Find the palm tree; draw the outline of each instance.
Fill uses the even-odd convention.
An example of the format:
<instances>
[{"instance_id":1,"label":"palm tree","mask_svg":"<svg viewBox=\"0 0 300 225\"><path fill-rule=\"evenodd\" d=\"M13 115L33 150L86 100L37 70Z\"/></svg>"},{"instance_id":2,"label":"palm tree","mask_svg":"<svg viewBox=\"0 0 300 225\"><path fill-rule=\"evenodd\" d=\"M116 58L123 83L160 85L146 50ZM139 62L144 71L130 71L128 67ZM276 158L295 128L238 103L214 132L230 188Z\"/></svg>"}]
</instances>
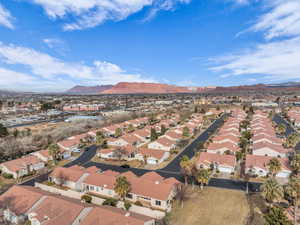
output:
<instances>
[{"instance_id":1,"label":"palm tree","mask_svg":"<svg viewBox=\"0 0 300 225\"><path fill-rule=\"evenodd\" d=\"M265 225L291 225L291 223L288 219L282 208L278 207L271 207L269 211L264 217L265 221Z\"/></svg>"},{"instance_id":2,"label":"palm tree","mask_svg":"<svg viewBox=\"0 0 300 225\"><path fill-rule=\"evenodd\" d=\"M115 133L114 137L115 136L117 138L121 136L122 136L122 129L120 128L116 128Z\"/></svg>"},{"instance_id":3,"label":"palm tree","mask_svg":"<svg viewBox=\"0 0 300 225\"><path fill-rule=\"evenodd\" d=\"M268 168L273 177L281 170L281 164L279 160L277 159L279 158L274 158L270 159L270 160L267 165Z\"/></svg>"},{"instance_id":4,"label":"palm tree","mask_svg":"<svg viewBox=\"0 0 300 225\"><path fill-rule=\"evenodd\" d=\"M98 145L102 145L103 141L105 138L104 134L100 131L97 131L96 134L96 144Z\"/></svg>"},{"instance_id":5,"label":"palm tree","mask_svg":"<svg viewBox=\"0 0 300 225\"><path fill-rule=\"evenodd\" d=\"M284 124L280 124L277 129L279 130L277 131L281 134L285 134L286 130L286 126Z\"/></svg>"},{"instance_id":6,"label":"palm tree","mask_svg":"<svg viewBox=\"0 0 300 225\"><path fill-rule=\"evenodd\" d=\"M291 177L287 186L286 185L285 191L290 198L292 199L294 207L294 224L296 225L297 223L297 217L298 201L300 198L300 178L295 176L293 177Z\"/></svg>"},{"instance_id":7,"label":"palm tree","mask_svg":"<svg viewBox=\"0 0 300 225\"><path fill-rule=\"evenodd\" d=\"M56 165L57 161L57 160L59 157L60 149L58 145L53 143L54 144L51 144L48 148L49 154L52 156L54 164Z\"/></svg>"},{"instance_id":8,"label":"palm tree","mask_svg":"<svg viewBox=\"0 0 300 225\"><path fill-rule=\"evenodd\" d=\"M203 190L203 186L208 184L209 182L210 176L210 172L206 169L201 169L197 172L196 176L196 179L200 185L201 190Z\"/></svg>"},{"instance_id":9,"label":"palm tree","mask_svg":"<svg viewBox=\"0 0 300 225\"><path fill-rule=\"evenodd\" d=\"M185 185L187 185L188 181L188 177L192 175L192 161L187 157L189 156L184 155L181 160L180 162L181 172L183 174L185 181Z\"/></svg>"},{"instance_id":10,"label":"palm tree","mask_svg":"<svg viewBox=\"0 0 300 225\"><path fill-rule=\"evenodd\" d=\"M296 154L291 161L291 166L297 176L300 172L300 154Z\"/></svg>"},{"instance_id":11,"label":"palm tree","mask_svg":"<svg viewBox=\"0 0 300 225\"><path fill-rule=\"evenodd\" d=\"M125 176L119 176L116 180L116 182L114 186L114 191L119 195L122 200L125 200L126 195L128 194L131 188L131 185Z\"/></svg>"},{"instance_id":12,"label":"palm tree","mask_svg":"<svg viewBox=\"0 0 300 225\"><path fill-rule=\"evenodd\" d=\"M269 202L272 207L274 201L279 200L283 197L283 189L281 185L273 178L270 179L266 180L264 184L263 184L261 188L262 190L262 194L264 198L265 198L267 202Z\"/></svg>"},{"instance_id":13,"label":"palm tree","mask_svg":"<svg viewBox=\"0 0 300 225\"><path fill-rule=\"evenodd\" d=\"M188 127L184 127L183 129L183 133L182 134L183 138L186 138L190 136L190 131Z\"/></svg>"}]
</instances>

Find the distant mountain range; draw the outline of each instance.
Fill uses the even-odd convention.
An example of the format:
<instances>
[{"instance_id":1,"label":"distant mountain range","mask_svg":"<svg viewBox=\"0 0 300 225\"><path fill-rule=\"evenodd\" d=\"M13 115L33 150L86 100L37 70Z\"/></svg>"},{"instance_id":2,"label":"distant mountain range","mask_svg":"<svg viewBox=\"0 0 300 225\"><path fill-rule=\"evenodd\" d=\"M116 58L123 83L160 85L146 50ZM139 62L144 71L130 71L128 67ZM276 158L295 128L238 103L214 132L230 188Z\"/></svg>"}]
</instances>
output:
<instances>
[{"instance_id":1,"label":"distant mountain range","mask_svg":"<svg viewBox=\"0 0 300 225\"><path fill-rule=\"evenodd\" d=\"M232 93L255 92L284 91L300 91L300 82L290 82L274 84L266 84L246 85L226 87L217 87L213 86L209 87L186 87L166 84L156 83L129 82L121 82L115 85L109 85L87 86L76 86L62 93L67 94L156 94L179 93ZM18 92L0 90L0 95L14 95L22 93L23 92ZM24 92L23 93L30 93L28 92Z\"/></svg>"},{"instance_id":2,"label":"distant mountain range","mask_svg":"<svg viewBox=\"0 0 300 225\"><path fill-rule=\"evenodd\" d=\"M121 82L115 85L108 85L91 87L85 86L76 86L66 91L66 93L75 94L157 94L178 93L193 93L205 91L215 89L215 87L186 87L166 84L156 83L129 82Z\"/></svg>"},{"instance_id":3,"label":"distant mountain range","mask_svg":"<svg viewBox=\"0 0 300 225\"><path fill-rule=\"evenodd\" d=\"M92 86L80 86L78 85L66 91L67 93L74 94L96 94L101 93L106 90L110 89L114 86L112 85L108 85Z\"/></svg>"},{"instance_id":4,"label":"distant mountain range","mask_svg":"<svg viewBox=\"0 0 300 225\"><path fill-rule=\"evenodd\" d=\"M264 84L248 85L225 87L186 87L166 84L156 83L127 82L121 82L115 85L90 86L76 86L67 91L66 93L75 94L156 94L179 93L214 93L247 92L253 92L257 91L261 92L268 91L282 91L286 90L293 91L300 91L300 82L291 82L275 84Z\"/></svg>"}]
</instances>

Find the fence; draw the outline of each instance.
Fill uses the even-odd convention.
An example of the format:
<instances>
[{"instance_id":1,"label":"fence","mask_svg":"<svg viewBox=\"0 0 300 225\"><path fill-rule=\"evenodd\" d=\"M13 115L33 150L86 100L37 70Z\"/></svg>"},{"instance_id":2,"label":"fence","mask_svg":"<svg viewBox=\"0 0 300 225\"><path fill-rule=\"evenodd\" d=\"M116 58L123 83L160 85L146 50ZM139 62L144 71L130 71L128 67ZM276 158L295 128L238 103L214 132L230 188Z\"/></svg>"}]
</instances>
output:
<instances>
[{"instance_id":1,"label":"fence","mask_svg":"<svg viewBox=\"0 0 300 225\"><path fill-rule=\"evenodd\" d=\"M45 191L52 193L57 194L68 197L78 199L80 200L82 195L85 194L81 192L77 192L72 190L64 190L51 186L35 182L35 187L37 187Z\"/></svg>"},{"instance_id":2,"label":"fence","mask_svg":"<svg viewBox=\"0 0 300 225\"><path fill-rule=\"evenodd\" d=\"M56 194L76 199L81 199L81 196L85 194L84 192L78 192L71 190L63 190L53 186L50 186L36 182L34 187L37 187L45 191ZM155 210L145 207L139 206L132 204L132 205L129 210L131 212L144 215L147 216L157 219L161 219L165 216L165 212L157 210ZM105 199L98 197L94 196L90 196L92 197L92 203L96 205L102 205L105 200ZM116 208L120 208L124 209L124 203L123 201L119 201Z\"/></svg>"}]
</instances>

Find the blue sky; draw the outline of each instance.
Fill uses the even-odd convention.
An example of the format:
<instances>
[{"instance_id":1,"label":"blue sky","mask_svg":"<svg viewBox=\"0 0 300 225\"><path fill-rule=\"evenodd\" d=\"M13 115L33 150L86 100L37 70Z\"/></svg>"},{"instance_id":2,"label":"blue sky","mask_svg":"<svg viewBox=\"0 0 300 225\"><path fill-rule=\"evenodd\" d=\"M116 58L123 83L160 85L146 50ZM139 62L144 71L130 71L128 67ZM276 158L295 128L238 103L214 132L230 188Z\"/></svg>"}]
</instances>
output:
<instances>
[{"instance_id":1,"label":"blue sky","mask_svg":"<svg viewBox=\"0 0 300 225\"><path fill-rule=\"evenodd\" d=\"M157 82L189 86L224 86L261 83L275 83L287 81L298 81L300 77L300 0L88 0L64 0L60 1L46 0L0 0L0 89L35 91L61 91L76 85L90 85L113 84L123 81L135 82Z\"/></svg>"}]
</instances>

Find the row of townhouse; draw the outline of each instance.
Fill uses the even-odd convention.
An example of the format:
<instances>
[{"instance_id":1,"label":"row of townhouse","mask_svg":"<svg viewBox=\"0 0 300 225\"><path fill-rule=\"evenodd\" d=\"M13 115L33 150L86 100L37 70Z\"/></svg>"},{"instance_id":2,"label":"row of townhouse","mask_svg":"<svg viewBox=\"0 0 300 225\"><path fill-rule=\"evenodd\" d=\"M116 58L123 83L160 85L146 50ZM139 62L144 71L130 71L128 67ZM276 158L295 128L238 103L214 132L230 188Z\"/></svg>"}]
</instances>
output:
<instances>
[{"instance_id":1,"label":"row of townhouse","mask_svg":"<svg viewBox=\"0 0 300 225\"><path fill-rule=\"evenodd\" d=\"M34 172L37 172L45 168L45 167L49 161L53 160L53 158L50 154L48 150L46 149L47 150L42 150L31 153L30 154L17 159L11 160L0 164L0 167L1 173L10 174L15 179L28 175ZM60 149L60 158L64 159L70 157L70 152L66 151L67 150Z\"/></svg>"},{"instance_id":2,"label":"row of townhouse","mask_svg":"<svg viewBox=\"0 0 300 225\"><path fill-rule=\"evenodd\" d=\"M239 109L234 109L231 113L231 117L227 120L218 132L212 139L207 148L207 152L202 152L197 159L196 164L197 168L215 169L223 173L234 173L236 165L236 160L235 153L240 150L239 144L240 134L240 122L246 118L246 113Z\"/></svg>"},{"instance_id":3,"label":"row of townhouse","mask_svg":"<svg viewBox=\"0 0 300 225\"><path fill-rule=\"evenodd\" d=\"M144 161L149 164L158 164L162 162L167 159L170 155L170 151L176 148L179 141L183 139L183 131L184 127L188 127L191 134L196 130L194 129L199 129L201 125L202 121L202 117L198 114L194 114L191 119L187 121L183 124L175 126L170 126L170 122L168 119L167 121L163 120L156 126L147 126L141 129L138 129L130 133L125 134L118 138L111 137L107 139L107 143L109 147L106 149L100 149L97 153L99 157L106 159L115 159L117 158L124 160L137 160ZM157 140L150 142L151 129L156 129L158 133L160 131L162 123L168 130L164 135L160 136ZM123 153L122 154L121 158L120 157L119 153Z\"/></svg>"},{"instance_id":4,"label":"row of townhouse","mask_svg":"<svg viewBox=\"0 0 300 225\"><path fill-rule=\"evenodd\" d=\"M161 136L156 140L148 144L148 148L166 151L170 151L176 148L178 142L184 138L183 135L184 128L187 127L189 130L191 136L195 131L200 129L202 125L203 119L202 115L200 114L193 114L190 120L186 121L182 124L180 124L174 127L170 127L170 128L165 134Z\"/></svg>"},{"instance_id":5,"label":"row of townhouse","mask_svg":"<svg viewBox=\"0 0 300 225\"><path fill-rule=\"evenodd\" d=\"M23 186L15 185L3 194L0 196L1 208L3 211L3 216L5 220L15 224L23 224L28 222L33 225L105 225L111 224L116 225L132 224L130 225L154 225L156 221L152 218L131 212L130 213L121 209L103 206L97 206L90 204L83 203L78 200L67 198L59 195L51 194L34 187L28 186Z\"/></svg>"},{"instance_id":6,"label":"row of townhouse","mask_svg":"<svg viewBox=\"0 0 300 225\"><path fill-rule=\"evenodd\" d=\"M108 170L103 172L96 167L84 168L77 166L73 166L69 168L57 167L49 176L49 181L57 184L65 186L73 190L80 192L92 194L103 198L118 198L118 196L114 190L114 186L116 183L117 177L122 176L126 177L131 185L131 188L125 199L132 202L140 201L144 206L167 211L171 210L171 206L172 200L176 194L177 187L181 183L174 178L169 178L165 179L155 172L149 172L139 177L131 172L120 173L115 171Z\"/></svg>"},{"instance_id":7,"label":"row of townhouse","mask_svg":"<svg viewBox=\"0 0 300 225\"><path fill-rule=\"evenodd\" d=\"M207 148L207 152L212 153L216 153L220 154L229 153L233 155L238 151L240 150L239 145L239 140L241 135L240 132L240 122L244 120L246 116L245 112L241 110L234 110L229 118L220 129L217 134L213 137L211 142L208 146Z\"/></svg>"},{"instance_id":8,"label":"row of townhouse","mask_svg":"<svg viewBox=\"0 0 300 225\"><path fill-rule=\"evenodd\" d=\"M251 148L252 154L248 154L246 157L245 168L245 172L250 175L265 176L269 175L268 162L273 158L278 158L281 164L281 170L277 173L276 177L281 178L288 178L291 173L291 169L289 163L288 157L293 150L284 148L282 139L277 137L275 129L270 118L268 118L268 114L262 111L257 110L253 116L250 126L251 131L252 135Z\"/></svg>"}]
</instances>

